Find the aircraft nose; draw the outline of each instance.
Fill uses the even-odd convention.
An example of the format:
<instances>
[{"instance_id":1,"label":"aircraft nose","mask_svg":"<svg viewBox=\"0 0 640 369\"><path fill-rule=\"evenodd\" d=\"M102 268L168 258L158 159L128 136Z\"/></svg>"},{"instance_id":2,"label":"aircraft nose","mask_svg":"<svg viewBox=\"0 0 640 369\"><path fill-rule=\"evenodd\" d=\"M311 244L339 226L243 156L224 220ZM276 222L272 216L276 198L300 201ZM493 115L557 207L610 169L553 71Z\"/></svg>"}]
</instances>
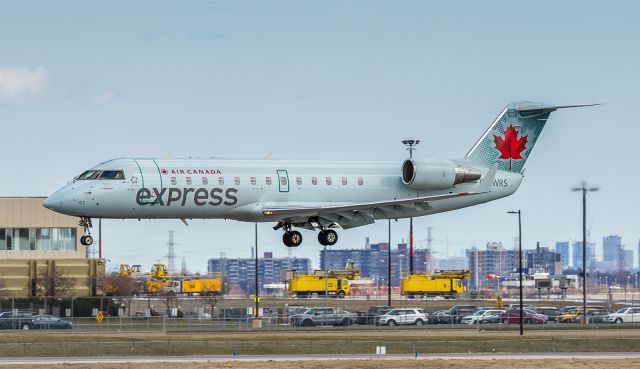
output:
<instances>
[{"instance_id":1,"label":"aircraft nose","mask_svg":"<svg viewBox=\"0 0 640 369\"><path fill-rule=\"evenodd\" d=\"M60 210L61 199L59 195L60 194L55 193L54 194L46 198L43 202L43 206L51 210L56 211Z\"/></svg>"}]
</instances>

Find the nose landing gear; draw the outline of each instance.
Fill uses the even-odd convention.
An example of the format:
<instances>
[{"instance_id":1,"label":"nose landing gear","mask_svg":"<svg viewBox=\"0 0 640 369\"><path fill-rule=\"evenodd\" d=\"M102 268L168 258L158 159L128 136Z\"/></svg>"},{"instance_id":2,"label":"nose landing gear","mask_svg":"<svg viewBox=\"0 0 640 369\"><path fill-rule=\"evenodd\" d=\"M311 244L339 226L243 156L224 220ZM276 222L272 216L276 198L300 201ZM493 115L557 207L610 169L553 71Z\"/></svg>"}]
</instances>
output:
<instances>
[{"instance_id":1,"label":"nose landing gear","mask_svg":"<svg viewBox=\"0 0 640 369\"><path fill-rule=\"evenodd\" d=\"M87 217L81 217L79 223L79 225L83 227L85 235L81 236L80 239L80 243L85 246L89 246L93 243L93 239L90 233L90 229L92 226L91 219Z\"/></svg>"}]
</instances>

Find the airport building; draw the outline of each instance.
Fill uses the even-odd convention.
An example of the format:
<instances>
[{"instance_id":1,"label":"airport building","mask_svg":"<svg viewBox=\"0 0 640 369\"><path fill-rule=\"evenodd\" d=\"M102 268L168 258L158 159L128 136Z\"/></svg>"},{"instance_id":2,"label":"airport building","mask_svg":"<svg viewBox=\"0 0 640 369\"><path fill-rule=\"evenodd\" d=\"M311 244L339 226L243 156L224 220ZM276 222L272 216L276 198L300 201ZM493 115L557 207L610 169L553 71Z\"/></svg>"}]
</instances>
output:
<instances>
[{"instance_id":1,"label":"airport building","mask_svg":"<svg viewBox=\"0 0 640 369\"><path fill-rule=\"evenodd\" d=\"M20 297L39 296L54 294L58 297L95 295L99 292L97 287L98 281L104 273L104 261L87 258L87 249L78 241L84 229L78 225L78 219L51 211L42 206L43 197L1 197L0 202L0 295Z\"/></svg>"}]
</instances>

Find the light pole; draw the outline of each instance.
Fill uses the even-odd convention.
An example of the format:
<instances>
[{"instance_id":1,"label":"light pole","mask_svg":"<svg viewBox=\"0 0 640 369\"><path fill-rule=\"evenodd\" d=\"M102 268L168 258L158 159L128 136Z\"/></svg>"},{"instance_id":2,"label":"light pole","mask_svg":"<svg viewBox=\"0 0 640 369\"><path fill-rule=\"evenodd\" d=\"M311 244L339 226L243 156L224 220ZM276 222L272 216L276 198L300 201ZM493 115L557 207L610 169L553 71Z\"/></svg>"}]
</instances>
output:
<instances>
[{"instance_id":1,"label":"light pole","mask_svg":"<svg viewBox=\"0 0 640 369\"><path fill-rule=\"evenodd\" d=\"M582 236L583 236L582 245L583 258L582 262L583 286L583 307L582 324L586 324L587 300L587 283L586 260L586 255L587 251L586 242L587 244L586 235L586 198L587 192L594 192L600 189L597 187L588 187L586 183L582 182L581 186L579 187L572 188L571 191L576 192L582 192L582 199L583 215L582 219L583 223Z\"/></svg>"},{"instance_id":2,"label":"light pole","mask_svg":"<svg viewBox=\"0 0 640 369\"><path fill-rule=\"evenodd\" d=\"M413 255L413 217L410 217L409 244L409 274L413 274L414 270ZM410 159L412 159L412 154L416 147L420 142L420 140L416 140L410 139L412 140L403 140L402 143L406 146L410 154Z\"/></svg>"},{"instance_id":3,"label":"light pole","mask_svg":"<svg viewBox=\"0 0 640 369\"><path fill-rule=\"evenodd\" d=\"M524 319L523 312L523 277L522 254L522 239L521 216L521 210L515 211L508 211L509 214L518 214L518 227L519 235L518 239L519 249L518 256L519 268L519 306L520 328L520 335L523 335L524 326L523 319Z\"/></svg>"},{"instance_id":4,"label":"light pole","mask_svg":"<svg viewBox=\"0 0 640 369\"><path fill-rule=\"evenodd\" d=\"M389 219L388 222L388 275L387 286L388 302L388 306L391 307L391 219Z\"/></svg>"},{"instance_id":5,"label":"light pole","mask_svg":"<svg viewBox=\"0 0 640 369\"><path fill-rule=\"evenodd\" d=\"M259 317L258 313L259 307L259 279L258 274L259 276L258 270L259 266L258 251L258 224L256 221L255 226L255 281L255 312L254 316L257 318Z\"/></svg>"}]
</instances>

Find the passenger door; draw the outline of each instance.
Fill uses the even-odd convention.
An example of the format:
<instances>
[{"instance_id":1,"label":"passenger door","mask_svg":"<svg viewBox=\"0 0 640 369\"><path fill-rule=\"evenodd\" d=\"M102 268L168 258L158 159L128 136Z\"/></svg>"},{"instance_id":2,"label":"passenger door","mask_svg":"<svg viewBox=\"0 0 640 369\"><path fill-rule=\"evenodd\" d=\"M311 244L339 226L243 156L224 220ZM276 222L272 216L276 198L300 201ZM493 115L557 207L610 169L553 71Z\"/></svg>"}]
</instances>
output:
<instances>
[{"instance_id":1,"label":"passenger door","mask_svg":"<svg viewBox=\"0 0 640 369\"><path fill-rule=\"evenodd\" d=\"M155 187L160 191L168 184L164 182L161 170L155 160L149 159L133 159L138 169L138 173L125 173L126 176L131 188L137 191L138 189L143 188L151 189Z\"/></svg>"},{"instance_id":2,"label":"passenger door","mask_svg":"<svg viewBox=\"0 0 640 369\"><path fill-rule=\"evenodd\" d=\"M287 170L277 170L277 176L278 180L279 192L284 193L289 192L289 181L288 174Z\"/></svg>"},{"instance_id":3,"label":"passenger door","mask_svg":"<svg viewBox=\"0 0 640 369\"><path fill-rule=\"evenodd\" d=\"M632 316L632 322L640 322L640 308L633 308L632 310L631 308Z\"/></svg>"}]
</instances>

